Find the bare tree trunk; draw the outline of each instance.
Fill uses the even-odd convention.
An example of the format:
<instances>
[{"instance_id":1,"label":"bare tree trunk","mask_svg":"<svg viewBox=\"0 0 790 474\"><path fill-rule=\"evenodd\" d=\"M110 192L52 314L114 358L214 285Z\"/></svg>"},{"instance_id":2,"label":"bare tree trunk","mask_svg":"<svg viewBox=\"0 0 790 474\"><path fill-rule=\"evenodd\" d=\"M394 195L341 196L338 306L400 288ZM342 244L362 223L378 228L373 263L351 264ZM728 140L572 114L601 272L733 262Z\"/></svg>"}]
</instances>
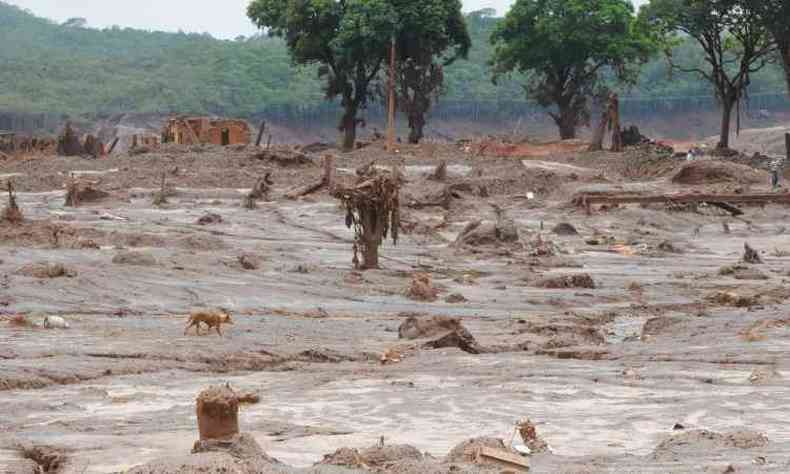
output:
<instances>
[{"instance_id":1,"label":"bare tree trunk","mask_svg":"<svg viewBox=\"0 0 790 474\"><path fill-rule=\"evenodd\" d=\"M594 132L592 141L588 150L591 151L603 151L603 142L606 129L609 123L609 107L608 102L607 104L603 104L604 106L602 111L600 120Z\"/></svg>"},{"instance_id":2,"label":"bare tree trunk","mask_svg":"<svg viewBox=\"0 0 790 474\"><path fill-rule=\"evenodd\" d=\"M555 117L555 123L558 125L560 133L560 138L564 140L576 138L576 126L577 118L572 106L570 105L559 104L559 116Z\"/></svg>"},{"instance_id":3,"label":"bare tree trunk","mask_svg":"<svg viewBox=\"0 0 790 474\"><path fill-rule=\"evenodd\" d=\"M424 113L420 111L416 111L411 113L409 117L410 134L409 135L409 143L414 144L418 144L424 136L423 132L425 123Z\"/></svg>"},{"instance_id":4,"label":"bare tree trunk","mask_svg":"<svg viewBox=\"0 0 790 474\"><path fill-rule=\"evenodd\" d=\"M362 238L364 247L363 252L363 260L361 268L364 270L369 269L375 269L379 268L379 248L381 241L381 230L378 228L377 217L374 212L369 211L361 213L363 232Z\"/></svg>"},{"instance_id":5,"label":"bare tree trunk","mask_svg":"<svg viewBox=\"0 0 790 474\"><path fill-rule=\"evenodd\" d=\"M357 114L357 107L354 105L347 105L346 107L340 123L339 128L342 134L342 151L351 151L354 149L356 140Z\"/></svg>"},{"instance_id":6,"label":"bare tree trunk","mask_svg":"<svg viewBox=\"0 0 790 474\"><path fill-rule=\"evenodd\" d=\"M736 102L726 97L722 99L722 118L720 134L720 139L717 148L722 149L728 149L729 145L730 127L732 110Z\"/></svg>"},{"instance_id":7,"label":"bare tree trunk","mask_svg":"<svg viewBox=\"0 0 790 474\"><path fill-rule=\"evenodd\" d=\"M786 41L779 41L779 46L780 57L783 64L788 90L788 93L790 93L790 38Z\"/></svg>"},{"instance_id":8,"label":"bare tree trunk","mask_svg":"<svg viewBox=\"0 0 790 474\"><path fill-rule=\"evenodd\" d=\"M612 132L612 140L611 151L616 152L620 152L623 150L622 135L620 124L619 109L619 98L617 94L611 94L610 99L610 125Z\"/></svg>"}]
</instances>

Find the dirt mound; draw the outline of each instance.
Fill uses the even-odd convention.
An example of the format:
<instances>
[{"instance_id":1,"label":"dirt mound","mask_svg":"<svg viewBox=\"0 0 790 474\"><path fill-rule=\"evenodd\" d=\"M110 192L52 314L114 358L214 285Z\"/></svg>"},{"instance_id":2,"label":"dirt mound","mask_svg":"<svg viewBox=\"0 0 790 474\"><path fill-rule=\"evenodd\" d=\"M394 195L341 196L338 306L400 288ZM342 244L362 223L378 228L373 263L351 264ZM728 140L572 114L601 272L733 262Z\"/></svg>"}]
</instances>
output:
<instances>
[{"instance_id":1,"label":"dirt mound","mask_svg":"<svg viewBox=\"0 0 790 474\"><path fill-rule=\"evenodd\" d=\"M603 335L596 327L584 324L540 324L528 323L518 330L518 334L533 334L549 338L548 342L544 344L544 348L553 348L566 347L578 345L600 345L605 343L605 339Z\"/></svg>"},{"instance_id":2,"label":"dirt mound","mask_svg":"<svg viewBox=\"0 0 790 474\"><path fill-rule=\"evenodd\" d=\"M689 430L670 437L661 442L653 452L653 459L672 459L682 453L690 453L709 452L724 449L750 449L766 447L770 442L764 434L748 431L739 431L723 434L706 430Z\"/></svg>"},{"instance_id":3,"label":"dirt mound","mask_svg":"<svg viewBox=\"0 0 790 474\"><path fill-rule=\"evenodd\" d=\"M586 273L580 273L578 274L564 275L543 279L536 283L536 286L543 288L552 289L583 288L590 289L595 289L596 285L592 277Z\"/></svg>"},{"instance_id":4,"label":"dirt mound","mask_svg":"<svg viewBox=\"0 0 790 474\"><path fill-rule=\"evenodd\" d=\"M459 319L445 316L409 316L401 325L398 330L400 339L415 339L431 337L441 334L458 330L462 327Z\"/></svg>"},{"instance_id":5,"label":"dirt mound","mask_svg":"<svg viewBox=\"0 0 790 474\"><path fill-rule=\"evenodd\" d=\"M48 222L28 220L18 224L11 224L0 222L0 242L6 245L12 245L20 247L35 247L81 249L99 247L94 240L101 240L105 234L101 231L93 228L81 228Z\"/></svg>"},{"instance_id":6,"label":"dirt mound","mask_svg":"<svg viewBox=\"0 0 790 474\"><path fill-rule=\"evenodd\" d=\"M115 255L112 260L112 263L122 265L145 266L155 266L157 263L155 257L150 254L144 252L130 251L122 251Z\"/></svg>"},{"instance_id":7,"label":"dirt mound","mask_svg":"<svg viewBox=\"0 0 790 474\"><path fill-rule=\"evenodd\" d=\"M63 277L75 277L77 272L68 268L62 263L39 262L21 267L15 273L19 275L42 279L58 278Z\"/></svg>"},{"instance_id":8,"label":"dirt mound","mask_svg":"<svg viewBox=\"0 0 790 474\"><path fill-rule=\"evenodd\" d=\"M417 301L435 301L438 297L439 290L433 287L431 275L426 273L416 273L412 276L412 280L409 288L407 289L406 296L411 299Z\"/></svg>"},{"instance_id":9,"label":"dirt mound","mask_svg":"<svg viewBox=\"0 0 790 474\"><path fill-rule=\"evenodd\" d=\"M519 234L514 222L509 219L499 219L495 222L477 220L469 223L459 234L455 242L456 245L480 246L517 242L519 239Z\"/></svg>"},{"instance_id":10,"label":"dirt mound","mask_svg":"<svg viewBox=\"0 0 790 474\"><path fill-rule=\"evenodd\" d=\"M195 442L192 450L192 454L214 452L222 452L230 454L235 458L244 459L256 458L265 460L271 463L277 463L277 460L266 455L262 448L252 436L245 433L241 433L230 438L221 440L213 439L199 440Z\"/></svg>"},{"instance_id":11,"label":"dirt mound","mask_svg":"<svg viewBox=\"0 0 790 474\"><path fill-rule=\"evenodd\" d=\"M226 245L223 240L217 237L208 235L189 235L178 240L178 246L191 250L208 251L225 249Z\"/></svg>"},{"instance_id":12,"label":"dirt mound","mask_svg":"<svg viewBox=\"0 0 790 474\"><path fill-rule=\"evenodd\" d=\"M734 163L723 161L706 160L704 161L696 161L684 164L671 179L673 183L691 185L697 185L728 182L744 184L751 184L764 183L768 181L768 175L751 167Z\"/></svg>"},{"instance_id":13,"label":"dirt mound","mask_svg":"<svg viewBox=\"0 0 790 474\"><path fill-rule=\"evenodd\" d=\"M579 234L575 227L568 223L563 222L556 225L552 230L553 233L562 236L575 236Z\"/></svg>"},{"instance_id":14,"label":"dirt mound","mask_svg":"<svg viewBox=\"0 0 790 474\"><path fill-rule=\"evenodd\" d=\"M395 464L408 460L414 460L419 461L423 460L423 454L413 446L409 445L386 445L371 447L360 451L352 448L341 448L330 454L324 456L323 460L318 463L320 465L331 465L358 468L389 469Z\"/></svg>"}]
</instances>

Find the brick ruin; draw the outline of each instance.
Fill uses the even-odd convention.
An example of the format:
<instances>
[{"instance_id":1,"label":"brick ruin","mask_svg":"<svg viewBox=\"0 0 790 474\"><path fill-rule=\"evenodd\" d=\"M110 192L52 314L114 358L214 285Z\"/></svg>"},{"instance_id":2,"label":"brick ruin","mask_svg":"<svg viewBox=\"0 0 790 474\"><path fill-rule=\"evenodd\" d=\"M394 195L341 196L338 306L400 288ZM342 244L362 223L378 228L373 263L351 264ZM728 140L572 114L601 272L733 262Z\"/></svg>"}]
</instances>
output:
<instances>
[{"instance_id":1,"label":"brick ruin","mask_svg":"<svg viewBox=\"0 0 790 474\"><path fill-rule=\"evenodd\" d=\"M162 134L163 142L186 145L211 144L224 146L228 145L249 144L251 140L251 129L245 121L234 119L217 119L206 117L177 117L169 120L164 127Z\"/></svg>"}]
</instances>

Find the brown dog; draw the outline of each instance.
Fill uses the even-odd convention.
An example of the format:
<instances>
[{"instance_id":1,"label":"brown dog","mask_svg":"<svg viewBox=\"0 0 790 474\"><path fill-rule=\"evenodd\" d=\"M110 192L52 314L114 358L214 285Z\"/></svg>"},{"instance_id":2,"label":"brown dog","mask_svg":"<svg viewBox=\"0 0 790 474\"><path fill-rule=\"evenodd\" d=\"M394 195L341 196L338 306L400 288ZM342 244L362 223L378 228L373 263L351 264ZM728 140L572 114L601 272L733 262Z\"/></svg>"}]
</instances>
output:
<instances>
[{"instance_id":1,"label":"brown dog","mask_svg":"<svg viewBox=\"0 0 790 474\"><path fill-rule=\"evenodd\" d=\"M200 335L200 324L203 323L208 326L208 331L210 331L212 327L216 329L217 333L222 337L221 326L223 324L234 325L229 312L225 310L196 310L191 313L186 327L183 333L186 335L189 329L194 326L196 330L197 335Z\"/></svg>"}]
</instances>

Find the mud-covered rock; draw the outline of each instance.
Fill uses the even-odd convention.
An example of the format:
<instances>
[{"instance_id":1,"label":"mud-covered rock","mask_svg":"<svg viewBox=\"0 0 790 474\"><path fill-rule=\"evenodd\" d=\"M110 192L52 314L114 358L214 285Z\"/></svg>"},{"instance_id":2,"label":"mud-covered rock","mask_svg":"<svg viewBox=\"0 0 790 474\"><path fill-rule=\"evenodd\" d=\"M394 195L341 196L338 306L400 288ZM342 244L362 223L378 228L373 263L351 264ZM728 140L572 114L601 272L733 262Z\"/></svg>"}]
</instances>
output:
<instances>
[{"instance_id":1,"label":"mud-covered rock","mask_svg":"<svg viewBox=\"0 0 790 474\"><path fill-rule=\"evenodd\" d=\"M77 276L77 272L61 263L42 262L21 266L16 272L16 274L40 279L48 279L66 277L70 278Z\"/></svg>"},{"instance_id":2,"label":"mud-covered rock","mask_svg":"<svg viewBox=\"0 0 790 474\"><path fill-rule=\"evenodd\" d=\"M400 339L415 339L432 337L454 331L458 330L462 327L459 319L445 316L409 316L400 326L398 330Z\"/></svg>"},{"instance_id":3,"label":"mud-covered rock","mask_svg":"<svg viewBox=\"0 0 790 474\"><path fill-rule=\"evenodd\" d=\"M592 277L586 273L579 273L577 274L561 275L559 276L546 278L537 282L536 286L543 288L552 289L580 288L595 289L596 285Z\"/></svg>"},{"instance_id":4,"label":"mud-covered rock","mask_svg":"<svg viewBox=\"0 0 790 474\"><path fill-rule=\"evenodd\" d=\"M122 251L115 255L112 260L112 263L119 265L144 266L153 266L157 265L157 261L155 257L149 253L138 251Z\"/></svg>"}]
</instances>

